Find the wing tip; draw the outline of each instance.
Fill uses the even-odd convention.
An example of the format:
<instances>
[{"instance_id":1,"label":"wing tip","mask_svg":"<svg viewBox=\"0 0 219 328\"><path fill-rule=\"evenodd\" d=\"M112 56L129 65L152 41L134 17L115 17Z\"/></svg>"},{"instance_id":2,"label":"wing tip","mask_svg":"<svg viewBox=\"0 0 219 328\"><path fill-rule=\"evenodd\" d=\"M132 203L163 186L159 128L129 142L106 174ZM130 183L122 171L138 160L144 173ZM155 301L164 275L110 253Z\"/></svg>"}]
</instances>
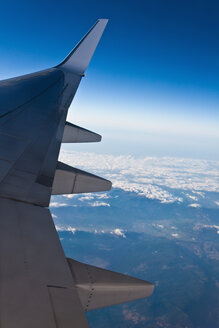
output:
<instances>
[{"instance_id":1,"label":"wing tip","mask_svg":"<svg viewBox=\"0 0 219 328\"><path fill-rule=\"evenodd\" d=\"M98 21L102 21L108 23L109 19L107 18L99 18Z\"/></svg>"},{"instance_id":2,"label":"wing tip","mask_svg":"<svg viewBox=\"0 0 219 328\"><path fill-rule=\"evenodd\" d=\"M61 67L66 68L70 71L71 71L77 74L77 73L83 76L86 69L100 40L102 35L109 20L109 19L105 18L101 18L96 21L96 22L75 47L63 61L58 65L55 68Z\"/></svg>"}]
</instances>

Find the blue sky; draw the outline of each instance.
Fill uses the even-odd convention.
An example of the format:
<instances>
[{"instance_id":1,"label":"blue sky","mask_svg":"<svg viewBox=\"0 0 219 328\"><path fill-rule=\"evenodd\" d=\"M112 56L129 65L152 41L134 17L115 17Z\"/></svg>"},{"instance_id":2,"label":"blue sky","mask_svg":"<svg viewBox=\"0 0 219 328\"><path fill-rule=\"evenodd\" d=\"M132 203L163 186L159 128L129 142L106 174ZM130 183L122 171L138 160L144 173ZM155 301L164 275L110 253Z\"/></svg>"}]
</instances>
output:
<instances>
[{"instance_id":1,"label":"blue sky","mask_svg":"<svg viewBox=\"0 0 219 328\"><path fill-rule=\"evenodd\" d=\"M128 153L146 156L171 156L219 159L218 145L219 141L219 19L219 3L215 1L172 1L155 0L151 1L87 1L2 1L0 5L0 41L1 47L0 58L1 62L0 77L2 79L50 67L61 61L99 17L110 18L107 28L75 98L69 114L70 120L101 133L104 137L102 145L74 145L75 149L112 153Z\"/></svg>"}]
</instances>

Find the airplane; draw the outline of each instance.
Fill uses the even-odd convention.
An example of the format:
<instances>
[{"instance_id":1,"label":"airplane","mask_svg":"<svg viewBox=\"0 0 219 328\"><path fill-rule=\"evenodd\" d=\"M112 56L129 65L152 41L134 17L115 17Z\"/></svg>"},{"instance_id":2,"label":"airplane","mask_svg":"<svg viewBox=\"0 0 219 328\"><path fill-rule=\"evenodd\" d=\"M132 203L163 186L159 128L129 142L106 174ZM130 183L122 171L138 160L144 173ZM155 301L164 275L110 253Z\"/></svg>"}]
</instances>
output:
<instances>
[{"instance_id":1,"label":"airplane","mask_svg":"<svg viewBox=\"0 0 219 328\"><path fill-rule=\"evenodd\" d=\"M66 258L49 209L51 195L66 194L72 194L111 190L111 182L102 178L62 163L58 159L61 143L99 142L102 136L66 121L67 112L86 69L97 46L108 21L107 19L99 19L65 59L57 66L38 72L1 81L0 86L0 328L60 328L77 327L84 328L89 327L85 312L96 309L146 297L152 294L154 287L152 283L125 275L79 262L73 259Z\"/></svg>"}]
</instances>

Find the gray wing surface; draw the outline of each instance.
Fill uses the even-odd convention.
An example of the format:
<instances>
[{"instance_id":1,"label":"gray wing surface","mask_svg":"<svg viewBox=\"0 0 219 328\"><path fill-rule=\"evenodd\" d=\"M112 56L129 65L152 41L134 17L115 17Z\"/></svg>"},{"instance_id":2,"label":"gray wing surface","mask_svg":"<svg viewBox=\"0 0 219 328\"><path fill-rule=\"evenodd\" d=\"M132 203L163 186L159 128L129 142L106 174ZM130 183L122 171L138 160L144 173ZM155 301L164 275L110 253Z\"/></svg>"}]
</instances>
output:
<instances>
[{"instance_id":1,"label":"gray wing surface","mask_svg":"<svg viewBox=\"0 0 219 328\"><path fill-rule=\"evenodd\" d=\"M7 199L0 199L0 204L1 212L0 219L0 290L0 327L3 328L31 328L82 327L88 327L88 326L75 285L53 223L49 210L42 207Z\"/></svg>"},{"instance_id":2,"label":"gray wing surface","mask_svg":"<svg viewBox=\"0 0 219 328\"><path fill-rule=\"evenodd\" d=\"M96 142L101 140L101 136L66 121L67 111L104 30L107 23L107 19L100 19L85 36L61 64L50 69L0 82L0 328L25 328L34 327L47 328L88 327L85 311L150 295L153 290L153 284L133 278L128 279L121 275L115 274L74 261L66 259L48 208L51 194L61 194L102 191L111 189L111 182L102 178L69 166L58 161L61 142ZM86 272L92 271L96 283L92 285L90 275L86 276Z\"/></svg>"}]
</instances>

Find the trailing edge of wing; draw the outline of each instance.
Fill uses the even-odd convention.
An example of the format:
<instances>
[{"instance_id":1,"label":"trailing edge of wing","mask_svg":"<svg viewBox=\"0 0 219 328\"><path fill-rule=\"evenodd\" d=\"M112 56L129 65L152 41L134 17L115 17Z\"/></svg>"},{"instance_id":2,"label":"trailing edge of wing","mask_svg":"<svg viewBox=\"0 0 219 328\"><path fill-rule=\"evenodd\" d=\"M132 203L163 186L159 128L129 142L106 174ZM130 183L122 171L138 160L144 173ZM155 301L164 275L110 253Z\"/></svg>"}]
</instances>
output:
<instances>
[{"instance_id":1,"label":"trailing edge of wing","mask_svg":"<svg viewBox=\"0 0 219 328\"><path fill-rule=\"evenodd\" d=\"M83 307L85 311L92 310L134 300L150 296L152 294L154 287L152 283L108 270L85 264L72 259L67 259L73 276L75 281L75 285Z\"/></svg>"},{"instance_id":2,"label":"trailing edge of wing","mask_svg":"<svg viewBox=\"0 0 219 328\"><path fill-rule=\"evenodd\" d=\"M70 53L64 60L62 63L57 66L68 70L74 73L82 75L85 71L89 63L98 44L106 26L108 22L108 19L99 19L94 25L82 39Z\"/></svg>"},{"instance_id":3,"label":"trailing edge of wing","mask_svg":"<svg viewBox=\"0 0 219 328\"><path fill-rule=\"evenodd\" d=\"M92 192L105 191L110 190L112 185L110 181L89 173L72 167L60 162L58 162L56 171L53 183L52 192L53 195L64 194L72 194Z\"/></svg>"},{"instance_id":4,"label":"trailing edge of wing","mask_svg":"<svg viewBox=\"0 0 219 328\"><path fill-rule=\"evenodd\" d=\"M101 136L98 134L88 130L81 127L68 122L66 122L63 135L62 143L74 143L93 142L97 142L101 141Z\"/></svg>"}]
</instances>

